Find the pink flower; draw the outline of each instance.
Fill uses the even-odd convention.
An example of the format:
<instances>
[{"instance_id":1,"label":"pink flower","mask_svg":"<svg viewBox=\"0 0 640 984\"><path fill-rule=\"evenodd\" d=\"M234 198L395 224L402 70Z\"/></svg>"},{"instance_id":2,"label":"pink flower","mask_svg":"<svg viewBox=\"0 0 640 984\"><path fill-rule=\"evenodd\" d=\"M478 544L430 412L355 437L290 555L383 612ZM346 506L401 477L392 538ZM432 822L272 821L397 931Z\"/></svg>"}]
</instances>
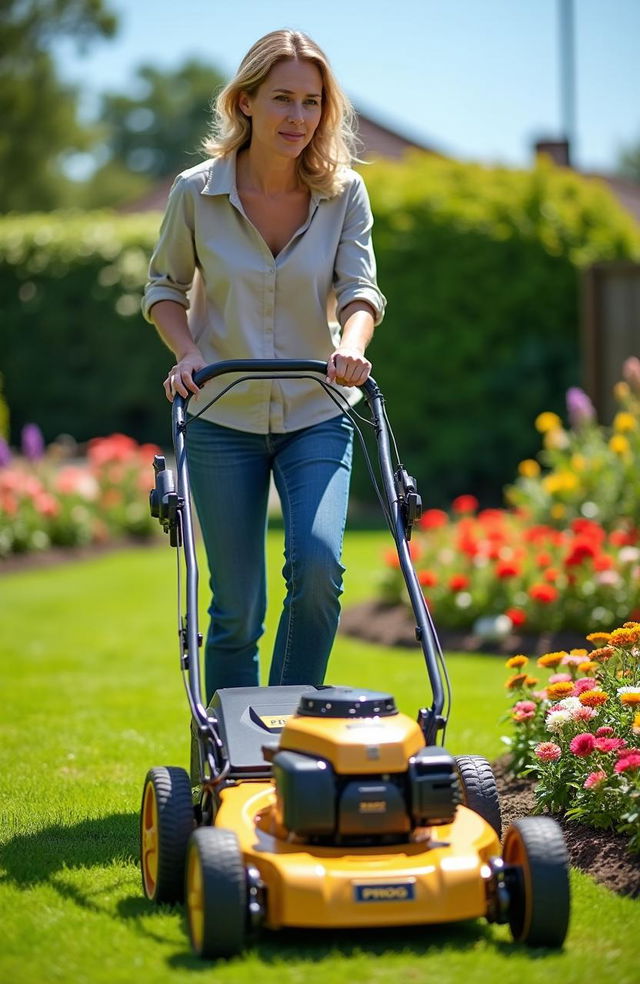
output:
<instances>
[{"instance_id":1,"label":"pink flower","mask_svg":"<svg viewBox=\"0 0 640 984\"><path fill-rule=\"evenodd\" d=\"M542 761L553 761L559 759L562 753L561 748L553 742L542 742L537 745L534 750L537 757Z\"/></svg>"},{"instance_id":2,"label":"pink flower","mask_svg":"<svg viewBox=\"0 0 640 984\"><path fill-rule=\"evenodd\" d=\"M562 673L558 673L550 676L549 679L549 683L566 682L571 682L572 678L570 674Z\"/></svg>"},{"instance_id":3,"label":"pink flower","mask_svg":"<svg viewBox=\"0 0 640 984\"><path fill-rule=\"evenodd\" d=\"M512 709L512 719L519 723L523 721L531 719L535 716L537 705L532 701L525 700L516 702L516 703Z\"/></svg>"},{"instance_id":4,"label":"pink flower","mask_svg":"<svg viewBox=\"0 0 640 984\"><path fill-rule=\"evenodd\" d=\"M612 737L596 737L595 742L595 747L597 751L606 753L619 750L625 747L626 741L623 739Z\"/></svg>"},{"instance_id":5,"label":"pink flower","mask_svg":"<svg viewBox=\"0 0 640 984\"><path fill-rule=\"evenodd\" d=\"M607 777L605 772L601 770L593 772L588 775L583 785L583 788L588 789L592 788L601 784Z\"/></svg>"},{"instance_id":6,"label":"pink flower","mask_svg":"<svg viewBox=\"0 0 640 984\"><path fill-rule=\"evenodd\" d=\"M570 751L578 757L588 757L594 751L596 742L594 735L588 732L584 732L574 737L570 743Z\"/></svg>"},{"instance_id":7,"label":"pink flower","mask_svg":"<svg viewBox=\"0 0 640 984\"><path fill-rule=\"evenodd\" d=\"M602 726L597 729L596 733L596 737L609 737L614 735L614 731L613 727L609 726Z\"/></svg>"},{"instance_id":8,"label":"pink flower","mask_svg":"<svg viewBox=\"0 0 640 984\"><path fill-rule=\"evenodd\" d=\"M597 715L598 712L594 709L582 706L571 713L571 718L573 722L587 722Z\"/></svg>"},{"instance_id":9,"label":"pink flower","mask_svg":"<svg viewBox=\"0 0 640 984\"><path fill-rule=\"evenodd\" d=\"M636 750L629 750L627 754L620 757L613 768L618 774L628 770L640 769L640 751Z\"/></svg>"},{"instance_id":10,"label":"pink flower","mask_svg":"<svg viewBox=\"0 0 640 984\"><path fill-rule=\"evenodd\" d=\"M575 681L574 689L574 693L578 696L585 691L596 688L598 686L598 682L594 679L586 677Z\"/></svg>"}]
</instances>

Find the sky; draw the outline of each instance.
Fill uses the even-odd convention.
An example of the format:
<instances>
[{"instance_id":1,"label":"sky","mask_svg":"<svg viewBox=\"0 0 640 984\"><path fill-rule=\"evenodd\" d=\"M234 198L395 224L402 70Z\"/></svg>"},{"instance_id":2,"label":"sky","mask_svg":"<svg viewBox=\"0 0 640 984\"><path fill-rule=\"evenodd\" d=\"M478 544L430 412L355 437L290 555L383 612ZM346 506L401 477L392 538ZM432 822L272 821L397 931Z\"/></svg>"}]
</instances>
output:
<instances>
[{"instance_id":1,"label":"sky","mask_svg":"<svg viewBox=\"0 0 640 984\"><path fill-rule=\"evenodd\" d=\"M110 5L119 15L120 27L116 40L96 42L84 57L67 43L57 49L60 74L83 89L86 111L91 112L101 91L134 91L135 69L144 62L173 70L192 55L209 62L230 77L253 42L272 29L288 27L305 31L324 49L343 88L360 111L414 140L459 159L527 167L536 138L559 138L563 130L559 11L562 0L281 0L111 0ZM575 140L571 151L574 164L584 171L614 171L622 149L640 142L640 0L573 0L575 59Z\"/></svg>"}]
</instances>

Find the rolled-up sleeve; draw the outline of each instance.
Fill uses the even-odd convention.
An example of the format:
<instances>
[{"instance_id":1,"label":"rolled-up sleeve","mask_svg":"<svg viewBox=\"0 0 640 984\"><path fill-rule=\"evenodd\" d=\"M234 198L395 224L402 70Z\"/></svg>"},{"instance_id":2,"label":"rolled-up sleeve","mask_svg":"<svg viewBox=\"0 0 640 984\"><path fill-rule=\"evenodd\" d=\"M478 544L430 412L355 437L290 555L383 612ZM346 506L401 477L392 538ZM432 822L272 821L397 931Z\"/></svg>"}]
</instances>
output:
<instances>
[{"instance_id":1,"label":"rolled-up sleeve","mask_svg":"<svg viewBox=\"0 0 640 984\"><path fill-rule=\"evenodd\" d=\"M196 267L196 255L194 239L193 205L187 182L180 175L174 183L169 196L160 231L158 242L150 260L148 281L146 285L142 302L142 313L146 320L151 322L150 311L152 306L159 301L168 300L175 301L187 309L189 308L188 292L192 284Z\"/></svg>"},{"instance_id":2,"label":"rolled-up sleeve","mask_svg":"<svg viewBox=\"0 0 640 984\"><path fill-rule=\"evenodd\" d=\"M357 174L350 191L344 223L336 256L333 285L337 301L336 315L339 321L342 312L347 305L354 301L366 301L372 308L375 313L375 325L379 324L383 317L387 301L376 284L376 263L371 238L373 219L367 192L361 176Z\"/></svg>"}]
</instances>

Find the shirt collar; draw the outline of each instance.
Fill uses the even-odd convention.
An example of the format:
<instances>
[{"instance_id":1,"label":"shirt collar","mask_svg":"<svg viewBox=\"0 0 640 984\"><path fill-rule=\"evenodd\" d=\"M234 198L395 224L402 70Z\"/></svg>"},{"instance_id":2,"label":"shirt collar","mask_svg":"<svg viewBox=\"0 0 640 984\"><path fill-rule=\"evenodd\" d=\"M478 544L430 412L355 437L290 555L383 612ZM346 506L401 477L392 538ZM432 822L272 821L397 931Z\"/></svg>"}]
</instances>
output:
<instances>
[{"instance_id":1,"label":"shirt collar","mask_svg":"<svg viewBox=\"0 0 640 984\"><path fill-rule=\"evenodd\" d=\"M226 156L222 156L212 159L209 177L201 193L203 195L237 195L236 184L236 151ZM316 204L321 200L331 197L325 192L311 189L311 201Z\"/></svg>"}]
</instances>

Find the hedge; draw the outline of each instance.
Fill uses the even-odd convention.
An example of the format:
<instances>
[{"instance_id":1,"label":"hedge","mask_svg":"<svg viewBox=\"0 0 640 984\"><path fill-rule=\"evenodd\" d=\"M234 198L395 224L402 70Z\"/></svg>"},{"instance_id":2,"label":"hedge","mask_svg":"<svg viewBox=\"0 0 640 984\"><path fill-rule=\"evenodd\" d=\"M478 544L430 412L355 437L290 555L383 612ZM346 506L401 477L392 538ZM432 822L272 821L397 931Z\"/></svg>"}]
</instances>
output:
<instances>
[{"instance_id":1,"label":"hedge","mask_svg":"<svg viewBox=\"0 0 640 984\"><path fill-rule=\"evenodd\" d=\"M474 490L485 503L499 499L503 485L512 479L517 462L534 453L531 422L542 409L561 411L566 387L580 382L577 281L582 268L592 262L640 256L639 230L603 186L547 164L522 172L456 163L421 154L400 163L377 163L364 171L376 219L375 238L380 284L389 300L388 313L370 348L374 372L386 395L389 413L407 466L418 477L426 503L437 506L462 491ZM138 312L149 254L159 227L158 214L119 216L107 212L0 217L0 293L3 298L3 376L13 444L25 422L38 422L47 441L68 432L80 441L119 430L141 441L169 442L169 419L160 384L171 357ZM354 478L356 495L368 495L368 480L362 467Z\"/></svg>"}]
</instances>

